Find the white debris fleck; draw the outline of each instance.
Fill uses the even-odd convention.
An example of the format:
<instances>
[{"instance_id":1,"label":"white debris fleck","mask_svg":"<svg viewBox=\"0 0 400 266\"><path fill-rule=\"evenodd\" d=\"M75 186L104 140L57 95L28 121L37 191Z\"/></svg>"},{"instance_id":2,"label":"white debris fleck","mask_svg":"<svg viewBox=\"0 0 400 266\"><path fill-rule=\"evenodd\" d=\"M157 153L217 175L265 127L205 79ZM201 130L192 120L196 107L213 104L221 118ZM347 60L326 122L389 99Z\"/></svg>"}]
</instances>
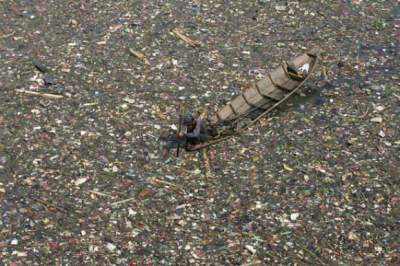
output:
<instances>
[{"instance_id":1,"label":"white debris fleck","mask_svg":"<svg viewBox=\"0 0 400 266\"><path fill-rule=\"evenodd\" d=\"M290 219L293 221L297 220L297 218L298 218L300 214L298 213L293 213L290 215Z\"/></svg>"},{"instance_id":2,"label":"white debris fleck","mask_svg":"<svg viewBox=\"0 0 400 266\"><path fill-rule=\"evenodd\" d=\"M253 246L249 245L245 245L245 248L251 252L253 254L257 253L256 252L256 250Z\"/></svg>"},{"instance_id":3,"label":"white debris fleck","mask_svg":"<svg viewBox=\"0 0 400 266\"><path fill-rule=\"evenodd\" d=\"M112 168L112 171L115 173L119 171L119 168L118 167L114 165Z\"/></svg>"},{"instance_id":4,"label":"white debris fleck","mask_svg":"<svg viewBox=\"0 0 400 266\"><path fill-rule=\"evenodd\" d=\"M99 250L98 246L93 245L89 245L89 248L88 249L90 253L94 253L98 251Z\"/></svg>"},{"instance_id":5,"label":"white debris fleck","mask_svg":"<svg viewBox=\"0 0 400 266\"><path fill-rule=\"evenodd\" d=\"M351 231L350 231L348 235L348 239L351 240L359 240L359 238L357 234L355 232Z\"/></svg>"},{"instance_id":6,"label":"white debris fleck","mask_svg":"<svg viewBox=\"0 0 400 266\"><path fill-rule=\"evenodd\" d=\"M75 182L75 186L78 186L86 182L88 179L87 177L81 177L83 178L78 178Z\"/></svg>"},{"instance_id":7,"label":"white debris fleck","mask_svg":"<svg viewBox=\"0 0 400 266\"><path fill-rule=\"evenodd\" d=\"M124 101L131 104L135 103L135 100L131 98L126 97L122 99L124 100Z\"/></svg>"},{"instance_id":8,"label":"white debris fleck","mask_svg":"<svg viewBox=\"0 0 400 266\"><path fill-rule=\"evenodd\" d=\"M370 120L372 122L378 123L382 123L383 120L382 117L375 117Z\"/></svg>"},{"instance_id":9,"label":"white debris fleck","mask_svg":"<svg viewBox=\"0 0 400 266\"><path fill-rule=\"evenodd\" d=\"M126 110L130 107L125 103L123 104L121 104L120 107L122 110Z\"/></svg>"},{"instance_id":10,"label":"white debris fleck","mask_svg":"<svg viewBox=\"0 0 400 266\"><path fill-rule=\"evenodd\" d=\"M308 63L306 64L305 64L299 68L300 71L304 73L308 73L310 65Z\"/></svg>"},{"instance_id":11,"label":"white debris fleck","mask_svg":"<svg viewBox=\"0 0 400 266\"><path fill-rule=\"evenodd\" d=\"M138 236L141 232L142 231L138 229L134 229L133 231L132 229L132 237L134 237Z\"/></svg>"},{"instance_id":12,"label":"white debris fleck","mask_svg":"<svg viewBox=\"0 0 400 266\"><path fill-rule=\"evenodd\" d=\"M275 5L275 10L278 11L285 11L286 10L286 6L281 5L277 5L276 7Z\"/></svg>"},{"instance_id":13,"label":"white debris fleck","mask_svg":"<svg viewBox=\"0 0 400 266\"><path fill-rule=\"evenodd\" d=\"M19 251L16 253L17 257L27 257L27 252L21 252Z\"/></svg>"},{"instance_id":14,"label":"white debris fleck","mask_svg":"<svg viewBox=\"0 0 400 266\"><path fill-rule=\"evenodd\" d=\"M130 216L131 217L136 215L138 213L130 208L128 210L128 216Z\"/></svg>"},{"instance_id":15,"label":"white debris fleck","mask_svg":"<svg viewBox=\"0 0 400 266\"><path fill-rule=\"evenodd\" d=\"M31 112L36 115L39 115L40 114L40 110L36 109L32 109Z\"/></svg>"},{"instance_id":16,"label":"white debris fleck","mask_svg":"<svg viewBox=\"0 0 400 266\"><path fill-rule=\"evenodd\" d=\"M116 249L116 245L115 245L111 243L107 243L106 248L110 251L114 251Z\"/></svg>"}]
</instances>

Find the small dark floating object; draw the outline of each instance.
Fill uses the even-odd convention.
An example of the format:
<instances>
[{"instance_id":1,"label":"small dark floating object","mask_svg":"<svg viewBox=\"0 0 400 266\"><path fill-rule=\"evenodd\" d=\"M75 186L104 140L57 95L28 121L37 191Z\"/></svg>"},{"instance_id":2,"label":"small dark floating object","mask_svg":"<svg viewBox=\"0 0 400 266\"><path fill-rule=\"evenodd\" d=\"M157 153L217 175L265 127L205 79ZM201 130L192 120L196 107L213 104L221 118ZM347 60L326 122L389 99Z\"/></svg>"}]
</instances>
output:
<instances>
[{"instance_id":1,"label":"small dark floating object","mask_svg":"<svg viewBox=\"0 0 400 266\"><path fill-rule=\"evenodd\" d=\"M43 73L49 72L48 71L48 69L45 65L40 62L36 60L32 60L32 64L36 67L36 69Z\"/></svg>"}]
</instances>

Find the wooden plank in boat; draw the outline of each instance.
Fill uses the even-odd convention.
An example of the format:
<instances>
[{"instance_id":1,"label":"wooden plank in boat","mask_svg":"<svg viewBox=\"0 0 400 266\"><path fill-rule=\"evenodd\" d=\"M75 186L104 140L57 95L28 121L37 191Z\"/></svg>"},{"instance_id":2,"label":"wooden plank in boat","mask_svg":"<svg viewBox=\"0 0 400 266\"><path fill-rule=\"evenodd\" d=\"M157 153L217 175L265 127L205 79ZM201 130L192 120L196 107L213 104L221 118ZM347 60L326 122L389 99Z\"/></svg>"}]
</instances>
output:
<instances>
[{"instance_id":1,"label":"wooden plank in boat","mask_svg":"<svg viewBox=\"0 0 400 266\"><path fill-rule=\"evenodd\" d=\"M320 53L320 49L318 48L314 48L312 49L307 52L306 53L306 54L314 59L317 57L319 57Z\"/></svg>"},{"instance_id":2,"label":"wooden plank in boat","mask_svg":"<svg viewBox=\"0 0 400 266\"><path fill-rule=\"evenodd\" d=\"M263 105L267 100L259 93L257 88L255 84L254 84L242 94L244 95L244 96L251 105L258 107Z\"/></svg>"},{"instance_id":3,"label":"wooden plank in boat","mask_svg":"<svg viewBox=\"0 0 400 266\"><path fill-rule=\"evenodd\" d=\"M298 81L294 80L291 79L283 69L282 66L280 66L271 73L269 75L270 79L275 86L279 88L281 88L285 90L290 91L297 87L299 83Z\"/></svg>"},{"instance_id":4,"label":"wooden plank in boat","mask_svg":"<svg viewBox=\"0 0 400 266\"><path fill-rule=\"evenodd\" d=\"M230 119L228 118L233 116L231 108L227 105L226 104L223 108L218 111L218 116L220 120L224 120L225 121Z\"/></svg>"},{"instance_id":5,"label":"wooden plank in boat","mask_svg":"<svg viewBox=\"0 0 400 266\"><path fill-rule=\"evenodd\" d=\"M267 74L271 82L275 87L280 88L287 90L290 90L290 88L283 87L283 86L289 79L289 78L281 66L270 72L272 73Z\"/></svg>"},{"instance_id":6,"label":"wooden plank in boat","mask_svg":"<svg viewBox=\"0 0 400 266\"><path fill-rule=\"evenodd\" d=\"M248 89L242 94L236 97L230 102L230 106L227 106L227 108L223 108L223 112L220 117L225 119L235 117L235 116L249 112L251 109L258 108L266 104L271 101L258 93L256 85L254 85ZM270 94L270 90L272 95L273 96L278 97L279 92L272 92L271 88L264 88L265 94Z\"/></svg>"},{"instance_id":7,"label":"wooden plank in boat","mask_svg":"<svg viewBox=\"0 0 400 266\"><path fill-rule=\"evenodd\" d=\"M278 101L282 99L285 95L285 92L282 90L278 88L276 88L268 78L264 78L262 79L256 83L256 85L258 88L260 93L263 95Z\"/></svg>"},{"instance_id":8,"label":"wooden plank in boat","mask_svg":"<svg viewBox=\"0 0 400 266\"><path fill-rule=\"evenodd\" d=\"M259 106L259 102L262 100L262 96L257 92L257 89L255 85L252 85L251 87L243 92L243 95L251 105L255 106Z\"/></svg>"},{"instance_id":9,"label":"wooden plank in boat","mask_svg":"<svg viewBox=\"0 0 400 266\"><path fill-rule=\"evenodd\" d=\"M245 100L242 95L240 95L236 97L232 100L232 106L237 114L241 114L245 113L251 109L252 109L252 106L248 103L246 101L247 99Z\"/></svg>"}]
</instances>

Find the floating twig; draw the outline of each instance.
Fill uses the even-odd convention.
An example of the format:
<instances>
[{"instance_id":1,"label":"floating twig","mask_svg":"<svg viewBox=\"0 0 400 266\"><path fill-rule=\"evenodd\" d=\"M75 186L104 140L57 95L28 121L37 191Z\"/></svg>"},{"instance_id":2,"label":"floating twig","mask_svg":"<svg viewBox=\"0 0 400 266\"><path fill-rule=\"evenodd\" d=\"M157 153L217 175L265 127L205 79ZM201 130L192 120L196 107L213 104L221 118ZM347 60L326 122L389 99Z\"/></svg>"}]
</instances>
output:
<instances>
[{"instance_id":1,"label":"floating twig","mask_svg":"<svg viewBox=\"0 0 400 266\"><path fill-rule=\"evenodd\" d=\"M167 185L176 189L178 189L182 191L183 192L185 192L185 190L181 187L175 184L162 180L155 178L154 178L149 182L151 183L155 183L155 184L159 183Z\"/></svg>"},{"instance_id":2,"label":"floating twig","mask_svg":"<svg viewBox=\"0 0 400 266\"><path fill-rule=\"evenodd\" d=\"M16 89L16 92L27 94L27 95L38 96L50 99L62 99L64 96L56 94L44 93L37 92L25 90L26 89Z\"/></svg>"},{"instance_id":3,"label":"floating twig","mask_svg":"<svg viewBox=\"0 0 400 266\"><path fill-rule=\"evenodd\" d=\"M322 68L322 74L325 81L328 81L328 77L327 73L326 68L324 65Z\"/></svg>"},{"instance_id":4,"label":"floating twig","mask_svg":"<svg viewBox=\"0 0 400 266\"><path fill-rule=\"evenodd\" d=\"M321 264L319 265L325 265L325 263L314 253L305 247L302 247L303 250L310 255L317 261Z\"/></svg>"},{"instance_id":5,"label":"floating twig","mask_svg":"<svg viewBox=\"0 0 400 266\"><path fill-rule=\"evenodd\" d=\"M90 106L94 106L99 104L97 102L93 102L91 103L86 103L82 105L85 107Z\"/></svg>"},{"instance_id":6,"label":"floating twig","mask_svg":"<svg viewBox=\"0 0 400 266\"><path fill-rule=\"evenodd\" d=\"M111 206L115 206L126 202L132 201L137 199L135 196L134 198L130 198L116 202L112 203Z\"/></svg>"},{"instance_id":7,"label":"floating twig","mask_svg":"<svg viewBox=\"0 0 400 266\"><path fill-rule=\"evenodd\" d=\"M109 197L113 198L114 196L106 194L107 193L103 193L98 191L97 191L92 190L88 191L88 193L95 194L100 196Z\"/></svg>"},{"instance_id":8,"label":"floating twig","mask_svg":"<svg viewBox=\"0 0 400 266\"><path fill-rule=\"evenodd\" d=\"M208 149L204 149L202 150L203 158L204 162L205 174L207 178L210 178L212 175L210 167L210 163L209 158L207 153L208 151Z\"/></svg>"},{"instance_id":9,"label":"floating twig","mask_svg":"<svg viewBox=\"0 0 400 266\"><path fill-rule=\"evenodd\" d=\"M45 200L39 198L33 197L31 197L31 199L45 206L46 206L46 208L50 210L50 211L55 209L56 210L61 211L59 212L64 212L65 214L66 210L57 206L56 206L53 204Z\"/></svg>"},{"instance_id":10,"label":"floating twig","mask_svg":"<svg viewBox=\"0 0 400 266\"><path fill-rule=\"evenodd\" d=\"M197 41L191 39L183 34L180 29L175 28L172 32L175 36L183 41L189 45L194 48L196 47L200 47L201 45L201 43Z\"/></svg>"},{"instance_id":11,"label":"floating twig","mask_svg":"<svg viewBox=\"0 0 400 266\"><path fill-rule=\"evenodd\" d=\"M49 71L49 70L45 65L40 62L36 60L32 60L32 64L34 65L37 70L43 73L45 73Z\"/></svg>"},{"instance_id":12,"label":"floating twig","mask_svg":"<svg viewBox=\"0 0 400 266\"><path fill-rule=\"evenodd\" d=\"M129 50L130 54L134 56L145 63L146 64L150 65L150 63L143 53L136 51L131 48L129 48Z\"/></svg>"},{"instance_id":13,"label":"floating twig","mask_svg":"<svg viewBox=\"0 0 400 266\"><path fill-rule=\"evenodd\" d=\"M365 113L364 111L363 115L360 116L361 119L365 118L365 116L366 118L369 113L369 107L367 107Z\"/></svg>"}]
</instances>

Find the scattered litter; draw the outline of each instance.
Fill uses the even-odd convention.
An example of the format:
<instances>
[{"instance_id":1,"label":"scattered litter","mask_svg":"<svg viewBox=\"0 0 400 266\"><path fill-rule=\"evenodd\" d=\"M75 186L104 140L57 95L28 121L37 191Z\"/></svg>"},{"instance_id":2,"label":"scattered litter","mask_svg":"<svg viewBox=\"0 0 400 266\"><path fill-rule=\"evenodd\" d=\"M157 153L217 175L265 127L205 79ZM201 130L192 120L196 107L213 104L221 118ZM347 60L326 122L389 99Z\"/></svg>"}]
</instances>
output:
<instances>
[{"instance_id":1,"label":"scattered litter","mask_svg":"<svg viewBox=\"0 0 400 266\"><path fill-rule=\"evenodd\" d=\"M198 1L25 1L8 1L1 18L0 43L0 206L0 260L2 265L244 265L398 265L398 220L400 204L399 186L394 177L399 177L400 119L400 98L397 33L399 29L394 1L312 1ZM164 159L160 136L176 133L179 123L178 105L182 104L182 113L200 111L212 115L223 106L234 97L257 83L264 93L271 93L271 80L263 78L275 69L282 69L281 75L271 77L276 81L273 98L285 96L292 81L301 81L305 72L312 73L311 77L292 98L253 125L243 134L197 152L187 152L183 143L178 158L174 152ZM306 55L313 47L321 49L320 60L314 71L311 63L286 65L295 56ZM243 107L254 104L255 93L242 100ZM287 75L293 77L291 82L279 83ZM221 122L227 133L233 128ZM244 118L238 126L245 126L249 121ZM260 104L267 102L261 95Z\"/></svg>"}]
</instances>

